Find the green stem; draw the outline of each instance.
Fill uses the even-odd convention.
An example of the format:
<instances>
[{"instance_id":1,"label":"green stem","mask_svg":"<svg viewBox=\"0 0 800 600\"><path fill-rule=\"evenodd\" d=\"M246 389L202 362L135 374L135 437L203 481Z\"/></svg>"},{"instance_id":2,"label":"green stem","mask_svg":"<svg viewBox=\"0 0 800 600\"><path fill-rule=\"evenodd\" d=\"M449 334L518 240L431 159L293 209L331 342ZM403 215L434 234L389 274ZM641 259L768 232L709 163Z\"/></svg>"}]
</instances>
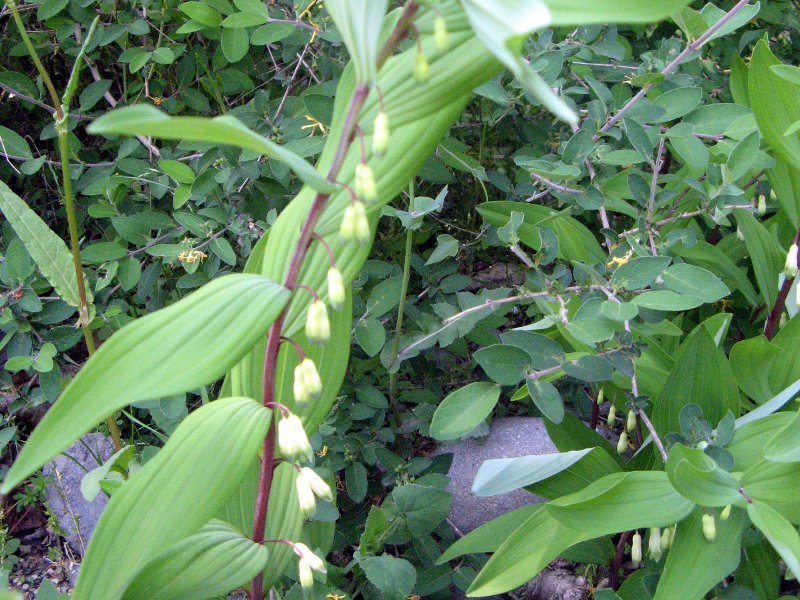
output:
<instances>
[{"instance_id":1,"label":"green stem","mask_svg":"<svg viewBox=\"0 0 800 600\"><path fill-rule=\"evenodd\" d=\"M394 364L398 357L400 337L402 331L406 298L410 276L411 255L413 236L413 229L409 224L406 234L403 276L394 336L392 343L389 365L393 365L389 383L389 396L394 416L396 426L400 427L401 423L399 405L397 398L397 383L398 369L394 368ZM413 213L415 202L415 192L413 178L409 185L409 213Z\"/></svg>"},{"instance_id":2,"label":"green stem","mask_svg":"<svg viewBox=\"0 0 800 600\"><path fill-rule=\"evenodd\" d=\"M81 263L74 194L72 186L68 144L69 120L62 107L62 102L45 67L41 62L26 31L16 6L15 0L4 0L12 14L17 28L29 54L52 99L55 111L56 129L58 136L58 148L60 155L63 192L63 197L67 216L71 250L76 275L79 299L79 318L89 356L95 352L96 348L89 324L89 310ZM117 450L122 448L121 434L112 415L106 420L112 439ZM69 100L77 84L77 67L73 72L64 99ZM81 54L85 48L97 22L96 18L85 41ZM78 61L82 58L79 54Z\"/></svg>"}]
</instances>

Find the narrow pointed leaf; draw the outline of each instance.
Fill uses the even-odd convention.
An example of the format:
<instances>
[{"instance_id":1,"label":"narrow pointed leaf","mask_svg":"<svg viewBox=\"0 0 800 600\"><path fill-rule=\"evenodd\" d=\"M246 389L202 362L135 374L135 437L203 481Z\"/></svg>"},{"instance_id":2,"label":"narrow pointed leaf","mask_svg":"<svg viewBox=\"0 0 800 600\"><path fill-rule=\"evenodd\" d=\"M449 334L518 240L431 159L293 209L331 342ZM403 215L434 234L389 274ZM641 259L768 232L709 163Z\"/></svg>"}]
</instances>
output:
<instances>
[{"instance_id":1,"label":"narrow pointed leaf","mask_svg":"<svg viewBox=\"0 0 800 600\"><path fill-rule=\"evenodd\" d=\"M246 398L228 398L207 404L188 416L178 428L161 451L130 478L111 498L94 533L82 565L75 592L77 598L113 600L121 597L138 572L155 557L195 532L216 516L228 497L237 489L261 447L272 413L254 400Z\"/></svg>"},{"instance_id":2,"label":"narrow pointed leaf","mask_svg":"<svg viewBox=\"0 0 800 600\"><path fill-rule=\"evenodd\" d=\"M348 50L355 69L356 79L359 84L370 85L375 81L377 68L376 61L381 24L386 13L387 0L326 0L325 6L335 23Z\"/></svg>"},{"instance_id":3,"label":"narrow pointed leaf","mask_svg":"<svg viewBox=\"0 0 800 600\"><path fill-rule=\"evenodd\" d=\"M290 291L261 276L238 274L216 279L175 304L126 325L101 346L69 385L33 433L5 479L2 490L6 494L21 481L111 414L132 402L155 399L199 388L218 379L246 353L267 330L289 299Z\"/></svg>"},{"instance_id":4,"label":"narrow pointed leaf","mask_svg":"<svg viewBox=\"0 0 800 600\"><path fill-rule=\"evenodd\" d=\"M656 3L649 0L592 0L591 4L583 0L544 0L551 11L553 25L578 25L618 23L648 23L668 18L674 13L689 4L690 0L666 0Z\"/></svg>"},{"instance_id":5,"label":"narrow pointed leaf","mask_svg":"<svg viewBox=\"0 0 800 600\"><path fill-rule=\"evenodd\" d=\"M71 254L64 241L48 227L46 223L18 196L0 180L0 209L14 230L41 272L64 302L75 307L80 307L77 279ZM88 303L92 302L91 290L87 286L86 290Z\"/></svg>"},{"instance_id":6,"label":"narrow pointed leaf","mask_svg":"<svg viewBox=\"0 0 800 600\"><path fill-rule=\"evenodd\" d=\"M747 511L751 521L765 536L784 561L794 578L800 578L800 536L795 528L777 511L766 504L760 503L752 503L747 505Z\"/></svg>"},{"instance_id":7,"label":"narrow pointed leaf","mask_svg":"<svg viewBox=\"0 0 800 600\"><path fill-rule=\"evenodd\" d=\"M185 598L200 600L222 596L228 592L247 583L265 568L269 554L266 545L257 544L227 523L213 519L194 534L186 538L147 564L127 590L123 600L138 600L144 598L151 600L175 600Z\"/></svg>"},{"instance_id":8,"label":"narrow pointed leaf","mask_svg":"<svg viewBox=\"0 0 800 600\"><path fill-rule=\"evenodd\" d=\"M336 186L315 170L313 166L293 152L252 131L233 116L224 116L211 118L188 116L173 117L149 105L135 105L111 111L92 123L87 129L91 134L108 135L142 135L171 140L202 142L213 144L230 145L256 152L287 164L303 182L320 192L329 193L335 190Z\"/></svg>"}]
</instances>

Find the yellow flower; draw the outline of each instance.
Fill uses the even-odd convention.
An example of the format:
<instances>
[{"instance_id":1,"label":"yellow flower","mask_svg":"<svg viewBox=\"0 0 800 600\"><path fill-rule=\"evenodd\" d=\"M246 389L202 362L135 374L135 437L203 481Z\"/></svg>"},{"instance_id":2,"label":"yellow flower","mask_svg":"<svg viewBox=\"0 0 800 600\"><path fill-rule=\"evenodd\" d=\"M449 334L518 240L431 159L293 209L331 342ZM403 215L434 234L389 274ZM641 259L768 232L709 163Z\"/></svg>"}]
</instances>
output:
<instances>
[{"instance_id":1,"label":"yellow flower","mask_svg":"<svg viewBox=\"0 0 800 600\"><path fill-rule=\"evenodd\" d=\"M201 251L193 249L186 251L182 251L178 256L179 261L183 263L192 264L196 262L201 262L207 258L207 254Z\"/></svg>"},{"instance_id":2,"label":"yellow flower","mask_svg":"<svg viewBox=\"0 0 800 600\"><path fill-rule=\"evenodd\" d=\"M319 129L322 134L325 134L326 130L325 126L319 121L311 115L305 115L306 120L310 121L310 124L302 126L301 129L303 130L307 129L311 129L313 134L315 129Z\"/></svg>"},{"instance_id":3,"label":"yellow flower","mask_svg":"<svg viewBox=\"0 0 800 600\"><path fill-rule=\"evenodd\" d=\"M626 252L624 256L620 257L612 257L607 263L607 267L611 268L615 266L619 267L629 262L633 255L633 250L631 249Z\"/></svg>"}]
</instances>

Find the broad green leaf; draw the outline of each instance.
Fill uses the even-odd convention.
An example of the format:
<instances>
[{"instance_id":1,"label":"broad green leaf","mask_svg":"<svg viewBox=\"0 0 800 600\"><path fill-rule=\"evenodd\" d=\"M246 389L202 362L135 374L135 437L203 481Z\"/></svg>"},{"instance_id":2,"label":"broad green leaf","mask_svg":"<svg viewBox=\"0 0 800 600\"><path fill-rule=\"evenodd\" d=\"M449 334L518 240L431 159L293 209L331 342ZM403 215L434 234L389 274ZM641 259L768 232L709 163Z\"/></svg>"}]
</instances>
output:
<instances>
[{"instance_id":1,"label":"broad green leaf","mask_svg":"<svg viewBox=\"0 0 800 600\"><path fill-rule=\"evenodd\" d=\"M617 459L619 455L612 456L605 448L595 447L589 448L590 452L582 459L558 473L544 480L527 486L527 490L542 497L550 499L557 498L580 491L591 483L603 477L620 471L621 467Z\"/></svg>"},{"instance_id":2,"label":"broad green leaf","mask_svg":"<svg viewBox=\"0 0 800 600\"><path fill-rule=\"evenodd\" d=\"M492 412L500 395L500 387L488 382L475 382L450 393L437 408L431 421L430 432L431 437L438 440L450 440L457 439L471 432Z\"/></svg>"},{"instance_id":3,"label":"broad green leaf","mask_svg":"<svg viewBox=\"0 0 800 600\"><path fill-rule=\"evenodd\" d=\"M651 0L594 0L590 5L582 0L544 0L551 12L553 26L581 26L591 24L626 23L649 23L667 18L688 4L690 0L666 0L656 3Z\"/></svg>"},{"instance_id":4,"label":"broad green leaf","mask_svg":"<svg viewBox=\"0 0 800 600\"><path fill-rule=\"evenodd\" d=\"M765 503L749 503L747 507L748 516L754 525L763 533L780 556L795 579L800 578L800 536L794 526L784 519L782 515Z\"/></svg>"},{"instance_id":5,"label":"broad green leaf","mask_svg":"<svg viewBox=\"0 0 800 600\"><path fill-rule=\"evenodd\" d=\"M780 206L786 213L795 229L800 227L800 170L791 166L784 160L779 157L775 157L775 166L766 171L769 183L778 200Z\"/></svg>"},{"instance_id":6,"label":"broad green leaf","mask_svg":"<svg viewBox=\"0 0 800 600\"><path fill-rule=\"evenodd\" d=\"M551 23L551 15L546 3L540 0L461 0L463 8L477 37L486 47L505 67L509 69L530 94L536 97L546 108L562 119L569 122L577 122L577 116L571 108L553 92L534 69L521 57L523 44L528 35L535 31L543 29Z\"/></svg>"},{"instance_id":7,"label":"broad green leaf","mask_svg":"<svg viewBox=\"0 0 800 600\"><path fill-rule=\"evenodd\" d=\"M211 118L188 116L172 117L150 105L136 105L117 109L106 114L92 123L87 129L90 133L100 135L143 135L172 140L202 142L213 144L231 145L255 152L286 164L292 169L303 182L320 192L329 193L337 189L335 185L329 181L301 157L287 149L250 130L234 117L226 116Z\"/></svg>"},{"instance_id":8,"label":"broad green leaf","mask_svg":"<svg viewBox=\"0 0 800 600\"><path fill-rule=\"evenodd\" d=\"M0 181L0 208L39 269L47 279L61 299L71 306L79 307L78 284L72 255L66 245L24 201ZM86 286L87 301L91 304L93 300L91 290Z\"/></svg>"},{"instance_id":9,"label":"broad green leaf","mask_svg":"<svg viewBox=\"0 0 800 600\"><path fill-rule=\"evenodd\" d=\"M532 368L537 370L548 369L561 364L566 358L564 351L558 342L546 336L531 331L511 330L501 334L501 339L504 344L514 346L523 350L529 354Z\"/></svg>"},{"instance_id":10,"label":"broad green leaf","mask_svg":"<svg viewBox=\"0 0 800 600\"><path fill-rule=\"evenodd\" d=\"M749 423L754 422L767 416L781 409L800 392L800 379L787 387L770 400L736 420L736 427L737 429Z\"/></svg>"},{"instance_id":11,"label":"broad green leaf","mask_svg":"<svg viewBox=\"0 0 800 600\"><path fill-rule=\"evenodd\" d=\"M700 298L706 303L712 303L728 295L730 291L724 283L712 273L703 268L684 263L678 263L666 268L662 275L665 287L677 293Z\"/></svg>"},{"instance_id":12,"label":"broad green leaf","mask_svg":"<svg viewBox=\"0 0 800 600\"><path fill-rule=\"evenodd\" d=\"M155 399L196 389L218 379L246 353L267 330L289 299L290 291L261 276L238 274L216 279L194 293L166 308L141 318L125 326L104 343L73 379L30 437L4 481L3 493L7 493L21 481L115 411L133 402Z\"/></svg>"},{"instance_id":13,"label":"broad green leaf","mask_svg":"<svg viewBox=\"0 0 800 600\"><path fill-rule=\"evenodd\" d=\"M270 411L249 398L226 398L206 405L189 415L176 430L164 447L125 483L112 497L102 515L83 561L75 592L78 598L120 598L139 571L158 555L197 531L218 513L229 495L237 489L261 447L270 419Z\"/></svg>"},{"instance_id":14,"label":"broad green leaf","mask_svg":"<svg viewBox=\"0 0 800 600\"><path fill-rule=\"evenodd\" d=\"M31 150L27 141L21 136L14 131L4 126L0 126L0 140L4 153L14 156L26 158L32 158Z\"/></svg>"},{"instance_id":15,"label":"broad green leaf","mask_svg":"<svg viewBox=\"0 0 800 600\"><path fill-rule=\"evenodd\" d=\"M740 341L731 348L729 358L732 371L741 390L759 404L768 401L773 395L769 382L770 367L781 358L781 349L761 335L757 337Z\"/></svg>"},{"instance_id":16,"label":"broad green leaf","mask_svg":"<svg viewBox=\"0 0 800 600\"><path fill-rule=\"evenodd\" d=\"M530 365L530 359L526 352L516 347L498 344L479 349L473 356L476 361L493 381L501 385L514 385L526 378Z\"/></svg>"},{"instance_id":17,"label":"broad green leaf","mask_svg":"<svg viewBox=\"0 0 800 600\"><path fill-rule=\"evenodd\" d=\"M771 389L780 390L800 378L800 353L791 352L800 342L800 318L791 318L778 332L772 340L773 345L782 351L769 369L769 384Z\"/></svg>"},{"instance_id":18,"label":"broad green leaf","mask_svg":"<svg viewBox=\"0 0 800 600\"><path fill-rule=\"evenodd\" d=\"M764 440L768 440L779 431L794 418L794 413L786 412L779 412L749 423L735 430L734 435L726 448L734 458L734 470L741 472L746 471L764 459L763 455L765 447Z\"/></svg>"},{"instance_id":19,"label":"broad green leaf","mask_svg":"<svg viewBox=\"0 0 800 600\"><path fill-rule=\"evenodd\" d=\"M714 273L722 279L724 283L732 289L740 291L749 303L753 306L758 305L758 298L755 290L746 273L736 265L730 257L721 249L704 241L699 241L690 248L680 244L673 246L672 250L676 255L681 257L687 262L704 268Z\"/></svg>"},{"instance_id":20,"label":"broad green leaf","mask_svg":"<svg viewBox=\"0 0 800 600\"><path fill-rule=\"evenodd\" d=\"M693 309L703 304L705 299L696 296L680 294L670 290L658 290L646 292L635 297L631 302L637 306L653 310L672 312L679 312Z\"/></svg>"},{"instance_id":21,"label":"broad green leaf","mask_svg":"<svg viewBox=\"0 0 800 600\"><path fill-rule=\"evenodd\" d=\"M659 257L644 256L633 258L629 261L619 266L614 272L612 276L612 282L615 288L619 289L636 290L648 287L655 282L658 277L669 265L672 260L668 257Z\"/></svg>"},{"instance_id":22,"label":"broad green leaf","mask_svg":"<svg viewBox=\"0 0 800 600\"><path fill-rule=\"evenodd\" d=\"M548 420L552 421L557 424L561 422L564 417L564 405L561 397L557 389L551 383L538 379L528 378L526 384L527 390L531 398L536 406Z\"/></svg>"},{"instance_id":23,"label":"broad green leaf","mask_svg":"<svg viewBox=\"0 0 800 600\"><path fill-rule=\"evenodd\" d=\"M697 327L684 342L677 361L654 404L651 417L654 425L662 438L670 432L680 432L679 419L680 410L687 404L695 404L701 407L705 419L714 424L718 423L729 410L736 416L739 412L739 394L730 365L724 353L716 344L704 327Z\"/></svg>"},{"instance_id":24,"label":"broad green leaf","mask_svg":"<svg viewBox=\"0 0 800 600\"><path fill-rule=\"evenodd\" d=\"M595 452L605 454L601 449L587 448L582 450L558 453L488 460L481 465L475 477L472 487L472 493L477 496L492 496L509 492L543 481L558 474L586 458L588 454Z\"/></svg>"},{"instance_id":25,"label":"broad green leaf","mask_svg":"<svg viewBox=\"0 0 800 600\"><path fill-rule=\"evenodd\" d=\"M582 491L549 503L539 510L509 536L474 580L468 592L469 596L482 597L509 591L529 581L567 548L582 541L630 529L667 526L682 520L692 511L694 505L674 491L663 472L632 472L609 475L589 485Z\"/></svg>"},{"instance_id":26,"label":"broad green leaf","mask_svg":"<svg viewBox=\"0 0 800 600\"><path fill-rule=\"evenodd\" d=\"M796 169L800 169L800 132L786 136L785 133L792 124L800 119L800 95L797 87L773 72L770 67L781 64L771 51L767 42L762 39L757 42L752 56L748 73L748 93L750 105L762 134L775 153Z\"/></svg>"},{"instance_id":27,"label":"broad green leaf","mask_svg":"<svg viewBox=\"0 0 800 600\"><path fill-rule=\"evenodd\" d=\"M740 480L740 484L744 489L746 494L755 502L763 502L768 503L770 507L781 513L786 519L796 525L800 523L800 505L797 501L796 491L800 486L800 464L795 462L791 463L785 463L772 462L764 460L756 463L743 473Z\"/></svg>"},{"instance_id":28,"label":"broad green leaf","mask_svg":"<svg viewBox=\"0 0 800 600\"><path fill-rule=\"evenodd\" d=\"M747 250L750 256L758 285L765 305L771 308L775 303L779 289L778 277L784 265L786 254L773 235L749 212L742 210L735 210L735 214L737 223L743 235Z\"/></svg>"},{"instance_id":29,"label":"broad green leaf","mask_svg":"<svg viewBox=\"0 0 800 600\"><path fill-rule=\"evenodd\" d=\"M782 64L778 64L771 67L772 72L789 82L797 86L800 86L800 67Z\"/></svg>"},{"instance_id":30,"label":"broad green leaf","mask_svg":"<svg viewBox=\"0 0 800 600\"><path fill-rule=\"evenodd\" d=\"M222 30L220 37L222 51L226 59L231 63L235 63L241 60L247 53L249 46L249 36L244 27L239 27L227 28L227 27Z\"/></svg>"},{"instance_id":31,"label":"broad green leaf","mask_svg":"<svg viewBox=\"0 0 800 600\"><path fill-rule=\"evenodd\" d=\"M183 598L191 598L199 600L223 596L230 591L247 583L266 567L269 552L266 545L255 543L229 524L213 518L200 529L151 561L141 570L123 596L123 600L138 600L144 598L152 600L167 600Z\"/></svg>"},{"instance_id":32,"label":"broad green leaf","mask_svg":"<svg viewBox=\"0 0 800 600\"><path fill-rule=\"evenodd\" d=\"M734 476L720 468L715 461L702 450L693 448L689 448L681 444L675 444L671 447L666 466L666 472L674 488L686 498L700 505L714 507L743 503L743 498L739 492L739 482Z\"/></svg>"},{"instance_id":33,"label":"broad green leaf","mask_svg":"<svg viewBox=\"0 0 800 600\"><path fill-rule=\"evenodd\" d=\"M535 251L541 248L540 227L547 227L555 233L559 242L558 257L570 261L586 262L592 264L604 261L606 256L591 231L574 218L568 215L568 211L556 211L548 207L520 202L494 201L478 205L477 210L488 222L497 227L502 227L508 222L511 212L522 212L525 218L518 231L521 242Z\"/></svg>"},{"instance_id":34,"label":"broad green leaf","mask_svg":"<svg viewBox=\"0 0 800 600\"><path fill-rule=\"evenodd\" d=\"M387 10L387 0L327 0L325 6L332 18L346 46L355 69L355 76L358 84L368 87L374 83L377 73L376 59L378 50L378 45L382 22Z\"/></svg>"},{"instance_id":35,"label":"broad green leaf","mask_svg":"<svg viewBox=\"0 0 800 600\"><path fill-rule=\"evenodd\" d=\"M740 561L742 535L747 524L743 510L734 509L727 521L716 517L716 539L712 542L707 541L702 532L702 509L698 508L685 520L679 523L659 581L654 600L702 600L711 589L736 569Z\"/></svg>"},{"instance_id":36,"label":"broad green leaf","mask_svg":"<svg viewBox=\"0 0 800 600\"><path fill-rule=\"evenodd\" d=\"M653 102L654 106L661 107L665 113L653 122L662 123L674 120L686 115L696 108L701 102L703 96L702 89L695 87L686 87L682 88L677 88L664 93Z\"/></svg>"},{"instance_id":37,"label":"broad green leaf","mask_svg":"<svg viewBox=\"0 0 800 600\"><path fill-rule=\"evenodd\" d=\"M769 440L765 448L764 457L771 462L800 462L800 413L795 413L794 418L788 423Z\"/></svg>"},{"instance_id":38,"label":"broad green leaf","mask_svg":"<svg viewBox=\"0 0 800 600\"><path fill-rule=\"evenodd\" d=\"M219 26L222 20L222 16L207 3L194 0L181 3L177 8L194 21L206 27L215 28Z\"/></svg>"},{"instance_id":39,"label":"broad green leaf","mask_svg":"<svg viewBox=\"0 0 800 600\"><path fill-rule=\"evenodd\" d=\"M544 422L547 432L557 449L562 452L598 447L603 450L620 465L622 460L609 441L599 433L590 428L571 412L566 412L563 421L558 424L548 421Z\"/></svg>"},{"instance_id":40,"label":"broad green leaf","mask_svg":"<svg viewBox=\"0 0 800 600\"><path fill-rule=\"evenodd\" d=\"M417 572L413 565L404 559L395 557L388 554L377 556L370 556L362 558L359 563L369 581L373 585L381 592L381 596L387 600L403 600L413 591L417 578Z\"/></svg>"},{"instance_id":41,"label":"broad green leaf","mask_svg":"<svg viewBox=\"0 0 800 600\"><path fill-rule=\"evenodd\" d=\"M195 180L195 175L193 170L187 165L182 162L174 160L161 159L158 163L159 167L169 176L177 182L183 184L192 184Z\"/></svg>"}]
</instances>

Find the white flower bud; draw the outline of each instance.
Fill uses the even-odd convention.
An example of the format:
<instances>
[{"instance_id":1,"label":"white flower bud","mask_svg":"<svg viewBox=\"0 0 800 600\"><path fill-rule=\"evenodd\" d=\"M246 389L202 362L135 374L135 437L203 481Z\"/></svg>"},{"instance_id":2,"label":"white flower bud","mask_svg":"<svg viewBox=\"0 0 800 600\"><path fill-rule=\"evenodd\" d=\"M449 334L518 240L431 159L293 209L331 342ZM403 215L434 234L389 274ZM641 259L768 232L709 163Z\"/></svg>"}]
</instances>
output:
<instances>
[{"instance_id":1,"label":"white flower bud","mask_svg":"<svg viewBox=\"0 0 800 600\"><path fill-rule=\"evenodd\" d=\"M306 518L312 517L316 512L316 499L309 480L301 474L301 475L297 477L295 483L298 496L298 501L301 511Z\"/></svg>"},{"instance_id":2,"label":"white flower bud","mask_svg":"<svg viewBox=\"0 0 800 600\"><path fill-rule=\"evenodd\" d=\"M617 450L619 454L623 454L627 451L628 447L628 436L627 432L621 432L619 440L617 446Z\"/></svg>"},{"instance_id":3,"label":"white flower bud","mask_svg":"<svg viewBox=\"0 0 800 600\"><path fill-rule=\"evenodd\" d=\"M737 227L736 233L737 237L740 241L744 241L745 239L745 237L743 233L739 227Z\"/></svg>"},{"instance_id":4,"label":"white flower bud","mask_svg":"<svg viewBox=\"0 0 800 600\"><path fill-rule=\"evenodd\" d=\"M278 424L278 444L280 452L287 460L294 461L299 459L306 460L311 460L313 457L313 451L300 419L297 415L292 415L281 419Z\"/></svg>"},{"instance_id":5,"label":"white flower bud","mask_svg":"<svg viewBox=\"0 0 800 600\"><path fill-rule=\"evenodd\" d=\"M366 210L363 202L357 201L350 203L345 210L340 228L340 235L346 241L356 241L361 244L365 244L370 240L371 234L369 222L366 215Z\"/></svg>"},{"instance_id":6,"label":"white flower bud","mask_svg":"<svg viewBox=\"0 0 800 600\"><path fill-rule=\"evenodd\" d=\"M376 200L378 195L377 188L372 170L367 163L360 163L356 166L355 173L355 182L354 189L356 196L365 202L372 202Z\"/></svg>"},{"instance_id":7,"label":"white flower bud","mask_svg":"<svg viewBox=\"0 0 800 600\"><path fill-rule=\"evenodd\" d=\"M598 395L596 401L598 406L603 404L604 400L604 388L601 387L598 393Z\"/></svg>"},{"instance_id":8,"label":"white flower bud","mask_svg":"<svg viewBox=\"0 0 800 600\"><path fill-rule=\"evenodd\" d=\"M798 308L800 308L800 284L799 284L797 285L796 286L796 294L795 303Z\"/></svg>"},{"instance_id":9,"label":"white flower bud","mask_svg":"<svg viewBox=\"0 0 800 600\"><path fill-rule=\"evenodd\" d=\"M302 559L306 560L312 570L321 573L325 573L327 569L323 560L318 557L315 553L311 551L309 547L302 543L295 543L294 545L296 550L301 554Z\"/></svg>"},{"instance_id":10,"label":"white flower bud","mask_svg":"<svg viewBox=\"0 0 800 600\"><path fill-rule=\"evenodd\" d=\"M714 516L711 514L702 514L702 528L703 534L707 541L713 542L716 536L716 528Z\"/></svg>"},{"instance_id":11,"label":"white flower bud","mask_svg":"<svg viewBox=\"0 0 800 600\"><path fill-rule=\"evenodd\" d=\"M792 244L789 249L786 259L784 271L787 278L792 279L796 277L798 273L798 244Z\"/></svg>"},{"instance_id":12,"label":"white flower bud","mask_svg":"<svg viewBox=\"0 0 800 600\"><path fill-rule=\"evenodd\" d=\"M310 399L310 395L305 382L305 376L301 365L297 365L294 370L293 394L296 403L301 405L307 403Z\"/></svg>"},{"instance_id":13,"label":"white flower bud","mask_svg":"<svg viewBox=\"0 0 800 600\"><path fill-rule=\"evenodd\" d=\"M726 505L721 512L720 515L721 520L726 520L730 517L732 510L732 506L730 505Z\"/></svg>"},{"instance_id":14,"label":"white flower bud","mask_svg":"<svg viewBox=\"0 0 800 600\"><path fill-rule=\"evenodd\" d=\"M660 561L662 554L662 547L661 540L662 534L660 528L656 527L650 529L649 543L648 544L649 553L656 562Z\"/></svg>"},{"instance_id":15,"label":"white flower bud","mask_svg":"<svg viewBox=\"0 0 800 600\"><path fill-rule=\"evenodd\" d=\"M298 577L301 587L305 590L309 590L313 588L314 584L313 572L309 563L305 558L301 558L298 562Z\"/></svg>"},{"instance_id":16,"label":"white flower bud","mask_svg":"<svg viewBox=\"0 0 800 600\"><path fill-rule=\"evenodd\" d=\"M675 532L675 526L673 526L666 528L662 531L661 538L661 548L664 550L668 549L671 545Z\"/></svg>"},{"instance_id":17,"label":"white flower bud","mask_svg":"<svg viewBox=\"0 0 800 600\"><path fill-rule=\"evenodd\" d=\"M388 116L382 109L376 117L374 121L374 128L372 142L372 146L373 154L379 157L383 155L388 148L390 133Z\"/></svg>"},{"instance_id":18,"label":"white flower bud","mask_svg":"<svg viewBox=\"0 0 800 600\"><path fill-rule=\"evenodd\" d=\"M615 407L612 403L611 405L608 412L607 423L609 427L610 428L614 426L616 417L616 409Z\"/></svg>"},{"instance_id":19,"label":"white flower bud","mask_svg":"<svg viewBox=\"0 0 800 600\"><path fill-rule=\"evenodd\" d=\"M304 358L299 366L301 369L305 388L308 394L309 398L318 398L322 391L322 384L321 379L314 362L308 358Z\"/></svg>"},{"instance_id":20,"label":"white flower bud","mask_svg":"<svg viewBox=\"0 0 800 600\"><path fill-rule=\"evenodd\" d=\"M308 467L303 467L300 472L301 478L305 478L308 482L315 495L321 499L331 502L333 501L333 493L331 487L312 469Z\"/></svg>"},{"instance_id":21,"label":"white flower bud","mask_svg":"<svg viewBox=\"0 0 800 600\"><path fill-rule=\"evenodd\" d=\"M430 66L424 52L417 50L413 72L414 78L421 83L427 82L430 78Z\"/></svg>"},{"instance_id":22,"label":"white flower bud","mask_svg":"<svg viewBox=\"0 0 800 600\"><path fill-rule=\"evenodd\" d=\"M434 37L437 49L441 52L446 51L449 47L449 38L446 21L441 16L437 16L434 22Z\"/></svg>"},{"instance_id":23,"label":"white flower bud","mask_svg":"<svg viewBox=\"0 0 800 600\"><path fill-rule=\"evenodd\" d=\"M637 532L632 536L631 547L631 561L636 568L641 564L642 560L642 539L640 534Z\"/></svg>"},{"instance_id":24,"label":"white flower bud","mask_svg":"<svg viewBox=\"0 0 800 600\"><path fill-rule=\"evenodd\" d=\"M766 199L764 195L760 195L758 200L757 209L759 215L761 216L765 215L767 210Z\"/></svg>"},{"instance_id":25,"label":"white flower bud","mask_svg":"<svg viewBox=\"0 0 800 600\"><path fill-rule=\"evenodd\" d=\"M626 424L626 428L628 432L632 432L636 428L637 424L637 416L635 410L629 410L627 417Z\"/></svg>"},{"instance_id":26,"label":"white flower bud","mask_svg":"<svg viewBox=\"0 0 800 600\"><path fill-rule=\"evenodd\" d=\"M319 299L311 303L308 309L306 321L305 332L306 336L310 342L320 344L326 343L330 337L330 325L327 313L326 305Z\"/></svg>"},{"instance_id":27,"label":"white flower bud","mask_svg":"<svg viewBox=\"0 0 800 600\"><path fill-rule=\"evenodd\" d=\"M327 276L328 298L332 308L339 311L344 305L346 296L344 284L341 272L336 267L331 267L328 271Z\"/></svg>"}]
</instances>

